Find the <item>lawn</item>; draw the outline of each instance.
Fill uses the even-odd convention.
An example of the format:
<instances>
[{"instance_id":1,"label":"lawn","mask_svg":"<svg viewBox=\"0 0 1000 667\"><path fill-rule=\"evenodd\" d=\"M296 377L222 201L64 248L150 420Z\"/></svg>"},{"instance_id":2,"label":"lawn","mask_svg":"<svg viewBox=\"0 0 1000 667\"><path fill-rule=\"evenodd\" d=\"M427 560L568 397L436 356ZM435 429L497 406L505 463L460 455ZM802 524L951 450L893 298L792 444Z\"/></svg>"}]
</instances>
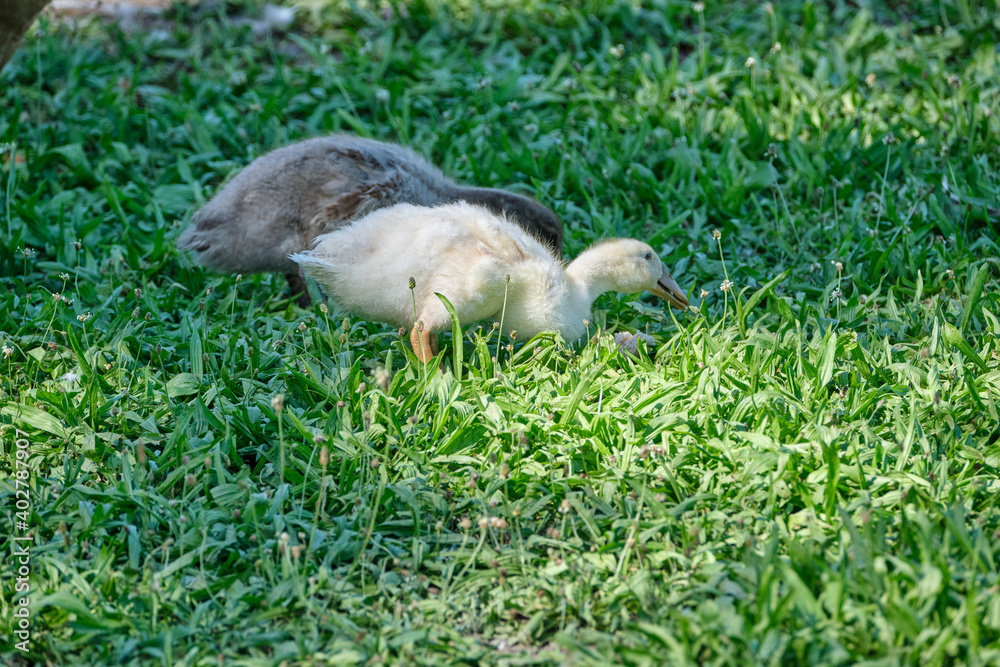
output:
<instances>
[{"instance_id":1,"label":"lawn","mask_svg":"<svg viewBox=\"0 0 1000 667\"><path fill-rule=\"evenodd\" d=\"M500 665L1000 665L1000 251L1000 8L995 1L698 3L663 0L565 3L539 0L446 3L430 1L386 6L311 3L285 32L259 34L231 17L255 4L179 5L134 33L91 19L41 22L0 76L0 483L2 664L179 665L495 664ZM175 241L195 210L253 157L293 141L340 130L412 146L459 181L532 194L562 217L568 258L600 238L630 235L652 243L692 299L690 312L671 311L647 295L604 296L595 304L590 339L572 345L551 334L513 342L471 322L442 337L443 370L419 366L399 332L320 306L300 309L277 276L212 274L175 249ZM656 350L634 358L617 351L611 337L622 330L652 334ZM24 549L31 594L26 613L18 576ZM25 612L30 639L14 635Z\"/></svg>"}]
</instances>

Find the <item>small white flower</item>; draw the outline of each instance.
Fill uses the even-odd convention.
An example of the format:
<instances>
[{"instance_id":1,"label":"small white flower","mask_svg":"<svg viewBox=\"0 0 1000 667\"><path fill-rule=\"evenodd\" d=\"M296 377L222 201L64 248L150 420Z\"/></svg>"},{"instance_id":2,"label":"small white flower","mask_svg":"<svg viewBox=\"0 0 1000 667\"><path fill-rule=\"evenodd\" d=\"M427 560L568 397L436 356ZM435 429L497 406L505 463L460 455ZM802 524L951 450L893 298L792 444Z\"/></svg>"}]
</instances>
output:
<instances>
[{"instance_id":1,"label":"small white flower","mask_svg":"<svg viewBox=\"0 0 1000 667\"><path fill-rule=\"evenodd\" d=\"M530 123L523 127L524 131L529 134L534 134L538 129L538 125L534 123Z\"/></svg>"},{"instance_id":2,"label":"small white flower","mask_svg":"<svg viewBox=\"0 0 1000 667\"><path fill-rule=\"evenodd\" d=\"M752 68L756 66L756 61L755 57L751 56L746 59L745 64L746 68Z\"/></svg>"},{"instance_id":3,"label":"small white flower","mask_svg":"<svg viewBox=\"0 0 1000 667\"><path fill-rule=\"evenodd\" d=\"M780 51L781 51L782 46L780 42L775 42L770 49L771 53L776 53Z\"/></svg>"},{"instance_id":4,"label":"small white flower","mask_svg":"<svg viewBox=\"0 0 1000 667\"><path fill-rule=\"evenodd\" d=\"M5 343L2 349L2 350L2 351L4 358L8 358L13 354L14 350L6 345Z\"/></svg>"},{"instance_id":5,"label":"small white flower","mask_svg":"<svg viewBox=\"0 0 1000 667\"><path fill-rule=\"evenodd\" d=\"M387 103L390 98L390 94L388 90L380 88L376 92L376 98L379 102L383 103Z\"/></svg>"},{"instance_id":6,"label":"small white flower","mask_svg":"<svg viewBox=\"0 0 1000 667\"><path fill-rule=\"evenodd\" d=\"M870 73L865 77L865 82L869 87L873 87L877 81L877 77L875 73Z\"/></svg>"},{"instance_id":7,"label":"small white flower","mask_svg":"<svg viewBox=\"0 0 1000 667\"><path fill-rule=\"evenodd\" d=\"M609 48L609 53L613 56L618 59L622 58L624 54L624 44L619 44Z\"/></svg>"},{"instance_id":8,"label":"small white flower","mask_svg":"<svg viewBox=\"0 0 1000 667\"><path fill-rule=\"evenodd\" d=\"M733 288L733 284L728 278L722 282L720 286L720 290L726 293L730 292Z\"/></svg>"},{"instance_id":9,"label":"small white flower","mask_svg":"<svg viewBox=\"0 0 1000 667\"><path fill-rule=\"evenodd\" d=\"M66 382L73 384L77 383L80 379L80 377L77 373L73 371L69 371L58 378L58 380Z\"/></svg>"},{"instance_id":10,"label":"small white flower","mask_svg":"<svg viewBox=\"0 0 1000 667\"><path fill-rule=\"evenodd\" d=\"M79 320L82 324L88 320L92 317L92 313L86 313L77 316L78 322Z\"/></svg>"},{"instance_id":11,"label":"small white flower","mask_svg":"<svg viewBox=\"0 0 1000 667\"><path fill-rule=\"evenodd\" d=\"M705 8L704 3L699 1L692 4L692 9L697 13L703 13Z\"/></svg>"}]
</instances>

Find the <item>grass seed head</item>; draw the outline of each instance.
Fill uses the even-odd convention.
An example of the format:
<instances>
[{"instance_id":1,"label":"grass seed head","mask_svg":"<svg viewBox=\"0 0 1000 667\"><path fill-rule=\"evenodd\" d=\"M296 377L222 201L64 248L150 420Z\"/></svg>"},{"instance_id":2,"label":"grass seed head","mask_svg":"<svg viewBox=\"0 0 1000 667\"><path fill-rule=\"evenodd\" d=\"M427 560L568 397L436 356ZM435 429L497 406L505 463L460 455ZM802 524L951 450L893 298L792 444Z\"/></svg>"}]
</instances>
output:
<instances>
[{"instance_id":1,"label":"grass seed head","mask_svg":"<svg viewBox=\"0 0 1000 667\"><path fill-rule=\"evenodd\" d=\"M374 375L375 381L384 394L388 392L390 379L388 370L385 367L381 366L375 370Z\"/></svg>"}]
</instances>

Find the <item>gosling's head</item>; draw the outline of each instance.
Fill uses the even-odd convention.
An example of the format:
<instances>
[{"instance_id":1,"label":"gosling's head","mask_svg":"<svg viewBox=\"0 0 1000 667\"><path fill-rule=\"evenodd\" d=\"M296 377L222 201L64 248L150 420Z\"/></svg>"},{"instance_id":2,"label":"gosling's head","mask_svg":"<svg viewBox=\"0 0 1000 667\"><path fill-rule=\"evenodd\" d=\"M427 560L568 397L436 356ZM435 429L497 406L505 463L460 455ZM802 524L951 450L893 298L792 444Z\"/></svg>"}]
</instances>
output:
<instances>
[{"instance_id":1,"label":"gosling's head","mask_svg":"<svg viewBox=\"0 0 1000 667\"><path fill-rule=\"evenodd\" d=\"M615 239L594 245L579 257L589 265L589 274L599 274L610 290L626 293L648 291L679 309L688 309L689 303L684 292L670 274L650 245L640 241L629 239Z\"/></svg>"}]
</instances>

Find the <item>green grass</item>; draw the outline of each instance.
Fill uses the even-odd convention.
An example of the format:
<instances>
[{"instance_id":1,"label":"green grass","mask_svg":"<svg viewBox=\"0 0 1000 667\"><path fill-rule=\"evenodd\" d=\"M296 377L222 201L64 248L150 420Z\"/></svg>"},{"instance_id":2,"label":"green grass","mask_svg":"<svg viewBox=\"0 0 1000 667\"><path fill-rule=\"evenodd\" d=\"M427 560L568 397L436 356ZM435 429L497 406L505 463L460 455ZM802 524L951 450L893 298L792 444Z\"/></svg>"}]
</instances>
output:
<instances>
[{"instance_id":1,"label":"green grass","mask_svg":"<svg viewBox=\"0 0 1000 667\"><path fill-rule=\"evenodd\" d=\"M404 15L310 5L287 36L256 37L209 7L177 7L143 33L44 21L0 76L0 283L0 480L3 664L221 665L434 664L988 665L1000 663L1000 322L998 220L985 210L1000 201L1000 79L997 2L850 4L838 2L709 3L701 16L685 1L556 3L494 2L489 16L468 4L411 4ZM180 228L229 175L272 147L337 130L410 144L459 180L529 192L553 208L566 224L568 257L603 236L636 236L655 245L698 310L675 314L649 298L605 296L596 305L590 342L571 347L550 334L510 345L488 329L464 328L461 356L440 372L421 370L395 330L290 303L279 277L206 274L173 247ZM32 636L28 655L9 643L14 622L14 478L18 433L29 441ZM646 330L658 341L655 360L625 358L610 345L611 332ZM944 176L962 200L958 204L940 187Z\"/></svg>"}]
</instances>

